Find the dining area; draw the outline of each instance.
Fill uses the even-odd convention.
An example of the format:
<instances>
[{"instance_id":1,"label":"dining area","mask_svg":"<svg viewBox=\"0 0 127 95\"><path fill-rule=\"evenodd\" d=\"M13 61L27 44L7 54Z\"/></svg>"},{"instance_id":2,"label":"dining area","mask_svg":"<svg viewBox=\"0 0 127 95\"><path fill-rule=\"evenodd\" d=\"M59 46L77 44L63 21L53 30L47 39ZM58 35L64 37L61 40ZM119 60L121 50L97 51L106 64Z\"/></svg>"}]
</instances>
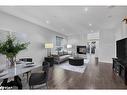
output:
<instances>
[{"instance_id":1,"label":"dining area","mask_svg":"<svg viewBox=\"0 0 127 95\"><path fill-rule=\"evenodd\" d=\"M32 48L32 42L27 40L27 41L22 39L24 38L20 34L10 31L0 30L1 34L0 35L1 40L0 43L0 88L1 90L22 89L26 88L25 86L24 88L24 83L25 85L28 84L27 89L33 89L35 85L46 84L47 89L48 87L47 82L48 78L48 75L49 63L42 60L42 58L38 56L31 56L34 54L29 52L33 52L29 49ZM38 72L33 72L31 71L38 70ZM37 59L37 60L34 59L38 58ZM40 60L42 61L37 61ZM25 83L23 82L26 81ZM42 69L39 69L40 68Z\"/></svg>"},{"instance_id":2,"label":"dining area","mask_svg":"<svg viewBox=\"0 0 127 95\"><path fill-rule=\"evenodd\" d=\"M22 58L20 59L19 59L13 67L7 66L6 64L2 64L1 66L2 68L0 70L0 82L1 80L0 86L0 90L10 90L14 88L17 89L24 89L23 83L24 79L25 76L25 82L26 80L25 84L29 84L28 85L29 88L26 89L33 89L34 84L35 85L39 85L45 83L47 87L48 70L49 68L47 67L49 67L47 62L42 62L42 64L37 64L32 61L32 58ZM37 68L42 68L42 71L39 70L39 72L36 72L32 73L32 70L39 69Z\"/></svg>"}]
</instances>

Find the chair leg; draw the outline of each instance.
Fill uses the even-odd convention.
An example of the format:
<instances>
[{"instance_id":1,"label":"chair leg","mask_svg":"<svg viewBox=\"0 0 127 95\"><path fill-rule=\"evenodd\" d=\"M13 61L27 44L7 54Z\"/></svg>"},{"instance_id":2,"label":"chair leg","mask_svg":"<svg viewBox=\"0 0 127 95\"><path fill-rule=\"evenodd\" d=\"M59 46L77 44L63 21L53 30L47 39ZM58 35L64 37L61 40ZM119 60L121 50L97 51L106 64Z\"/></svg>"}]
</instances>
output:
<instances>
[{"instance_id":1,"label":"chair leg","mask_svg":"<svg viewBox=\"0 0 127 95\"><path fill-rule=\"evenodd\" d=\"M31 89L35 88L33 86L29 86L30 90Z\"/></svg>"},{"instance_id":2,"label":"chair leg","mask_svg":"<svg viewBox=\"0 0 127 95\"><path fill-rule=\"evenodd\" d=\"M46 81L46 86L48 90L48 83Z\"/></svg>"},{"instance_id":3,"label":"chair leg","mask_svg":"<svg viewBox=\"0 0 127 95\"><path fill-rule=\"evenodd\" d=\"M27 83L29 81L28 77L29 79L29 72L25 73L27 74Z\"/></svg>"},{"instance_id":4,"label":"chair leg","mask_svg":"<svg viewBox=\"0 0 127 95\"><path fill-rule=\"evenodd\" d=\"M31 86L29 86L29 89L31 89Z\"/></svg>"},{"instance_id":5,"label":"chair leg","mask_svg":"<svg viewBox=\"0 0 127 95\"><path fill-rule=\"evenodd\" d=\"M28 72L27 73L27 83L29 80L29 72L31 75L31 71L30 71Z\"/></svg>"}]
</instances>

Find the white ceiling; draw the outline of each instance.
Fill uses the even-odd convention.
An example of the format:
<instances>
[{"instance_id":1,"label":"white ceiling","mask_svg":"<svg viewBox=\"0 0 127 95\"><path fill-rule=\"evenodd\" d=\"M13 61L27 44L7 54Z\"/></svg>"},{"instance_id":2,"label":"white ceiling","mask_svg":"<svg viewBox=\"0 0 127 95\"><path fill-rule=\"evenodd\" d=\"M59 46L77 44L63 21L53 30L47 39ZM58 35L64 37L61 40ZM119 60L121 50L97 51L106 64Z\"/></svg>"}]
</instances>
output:
<instances>
[{"instance_id":1,"label":"white ceiling","mask_svg":"<svg viewBox=\"0 0 127 95\"><path fill-rule=\"evenodd\" d=\"M18 17L29 21L44 27L48 28L52 30L66 35L70 35L77 34L83 32L92 32L90 31L96 32L100 31L104 29L111 29L115 28L118 24L120 24L124 16L125 17L127 14L127 7L123 6L122 7L116 6L1 6L0 9L0 11L2 11ZM92 24L92 26L89 26L89 24Z\"/></svg>"}]
</instances>

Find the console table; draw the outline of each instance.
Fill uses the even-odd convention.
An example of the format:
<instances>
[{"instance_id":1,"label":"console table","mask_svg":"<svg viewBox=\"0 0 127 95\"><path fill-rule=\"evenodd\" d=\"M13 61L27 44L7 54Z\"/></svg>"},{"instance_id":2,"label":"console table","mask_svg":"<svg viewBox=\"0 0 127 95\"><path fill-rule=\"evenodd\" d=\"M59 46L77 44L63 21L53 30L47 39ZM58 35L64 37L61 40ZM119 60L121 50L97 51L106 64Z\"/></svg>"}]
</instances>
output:
<instances>
[{"instance_id":1,"label":"console table","mask_svg":"<svg viewBox=\"0 0 127 95\"><path fill-rule=\"evenodd\" d=\"M113 67L112 65L113 70L116 74L122 78L126 86L127 84L127 62L126 61L122 61L116 58L112 58L113 60Z\"/></svg>"},{"instance_id":2,"label":"console table","mask_svg":"<svg viewBox=\"0 0 127 95\"><path fill-rule=\"evenodd\" d=\"M50 67L52 67L53 66L55 61L54 58L55 57L49 56L51 57L46 57L44 58L46 62L49 62L50 63Z\"/></svg>"}]
</instances>

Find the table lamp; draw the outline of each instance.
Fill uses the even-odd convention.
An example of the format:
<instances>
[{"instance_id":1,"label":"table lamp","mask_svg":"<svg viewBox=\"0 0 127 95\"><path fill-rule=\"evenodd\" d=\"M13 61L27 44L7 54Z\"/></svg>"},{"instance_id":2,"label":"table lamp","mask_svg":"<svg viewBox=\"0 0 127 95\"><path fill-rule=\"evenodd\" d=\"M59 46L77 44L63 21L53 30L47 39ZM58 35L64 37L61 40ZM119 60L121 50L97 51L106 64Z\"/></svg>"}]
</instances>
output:
<instances>
[{"instance_id":1,"label":"table lamp","mask_svg":"<svg viewBox=\"0 0 127 95\"><path fill-rule=\"evenodd\" d=\"M70 48L72 48L72 46L73 45L69 44L67 46L68 50Z\"/></svg>"},{"instance_id":2,"label":"table lamp","mask_svg":"<svg viewBox=\"0 0 127 95\"><path fill-rule=\"evenodd\" d=\"M49 56L51 56L51 48L53 48L53 43L45 43L45 47L47 50L47 56L48 54L48 49L49 51Z\"/></svg>"}]
</instances>

